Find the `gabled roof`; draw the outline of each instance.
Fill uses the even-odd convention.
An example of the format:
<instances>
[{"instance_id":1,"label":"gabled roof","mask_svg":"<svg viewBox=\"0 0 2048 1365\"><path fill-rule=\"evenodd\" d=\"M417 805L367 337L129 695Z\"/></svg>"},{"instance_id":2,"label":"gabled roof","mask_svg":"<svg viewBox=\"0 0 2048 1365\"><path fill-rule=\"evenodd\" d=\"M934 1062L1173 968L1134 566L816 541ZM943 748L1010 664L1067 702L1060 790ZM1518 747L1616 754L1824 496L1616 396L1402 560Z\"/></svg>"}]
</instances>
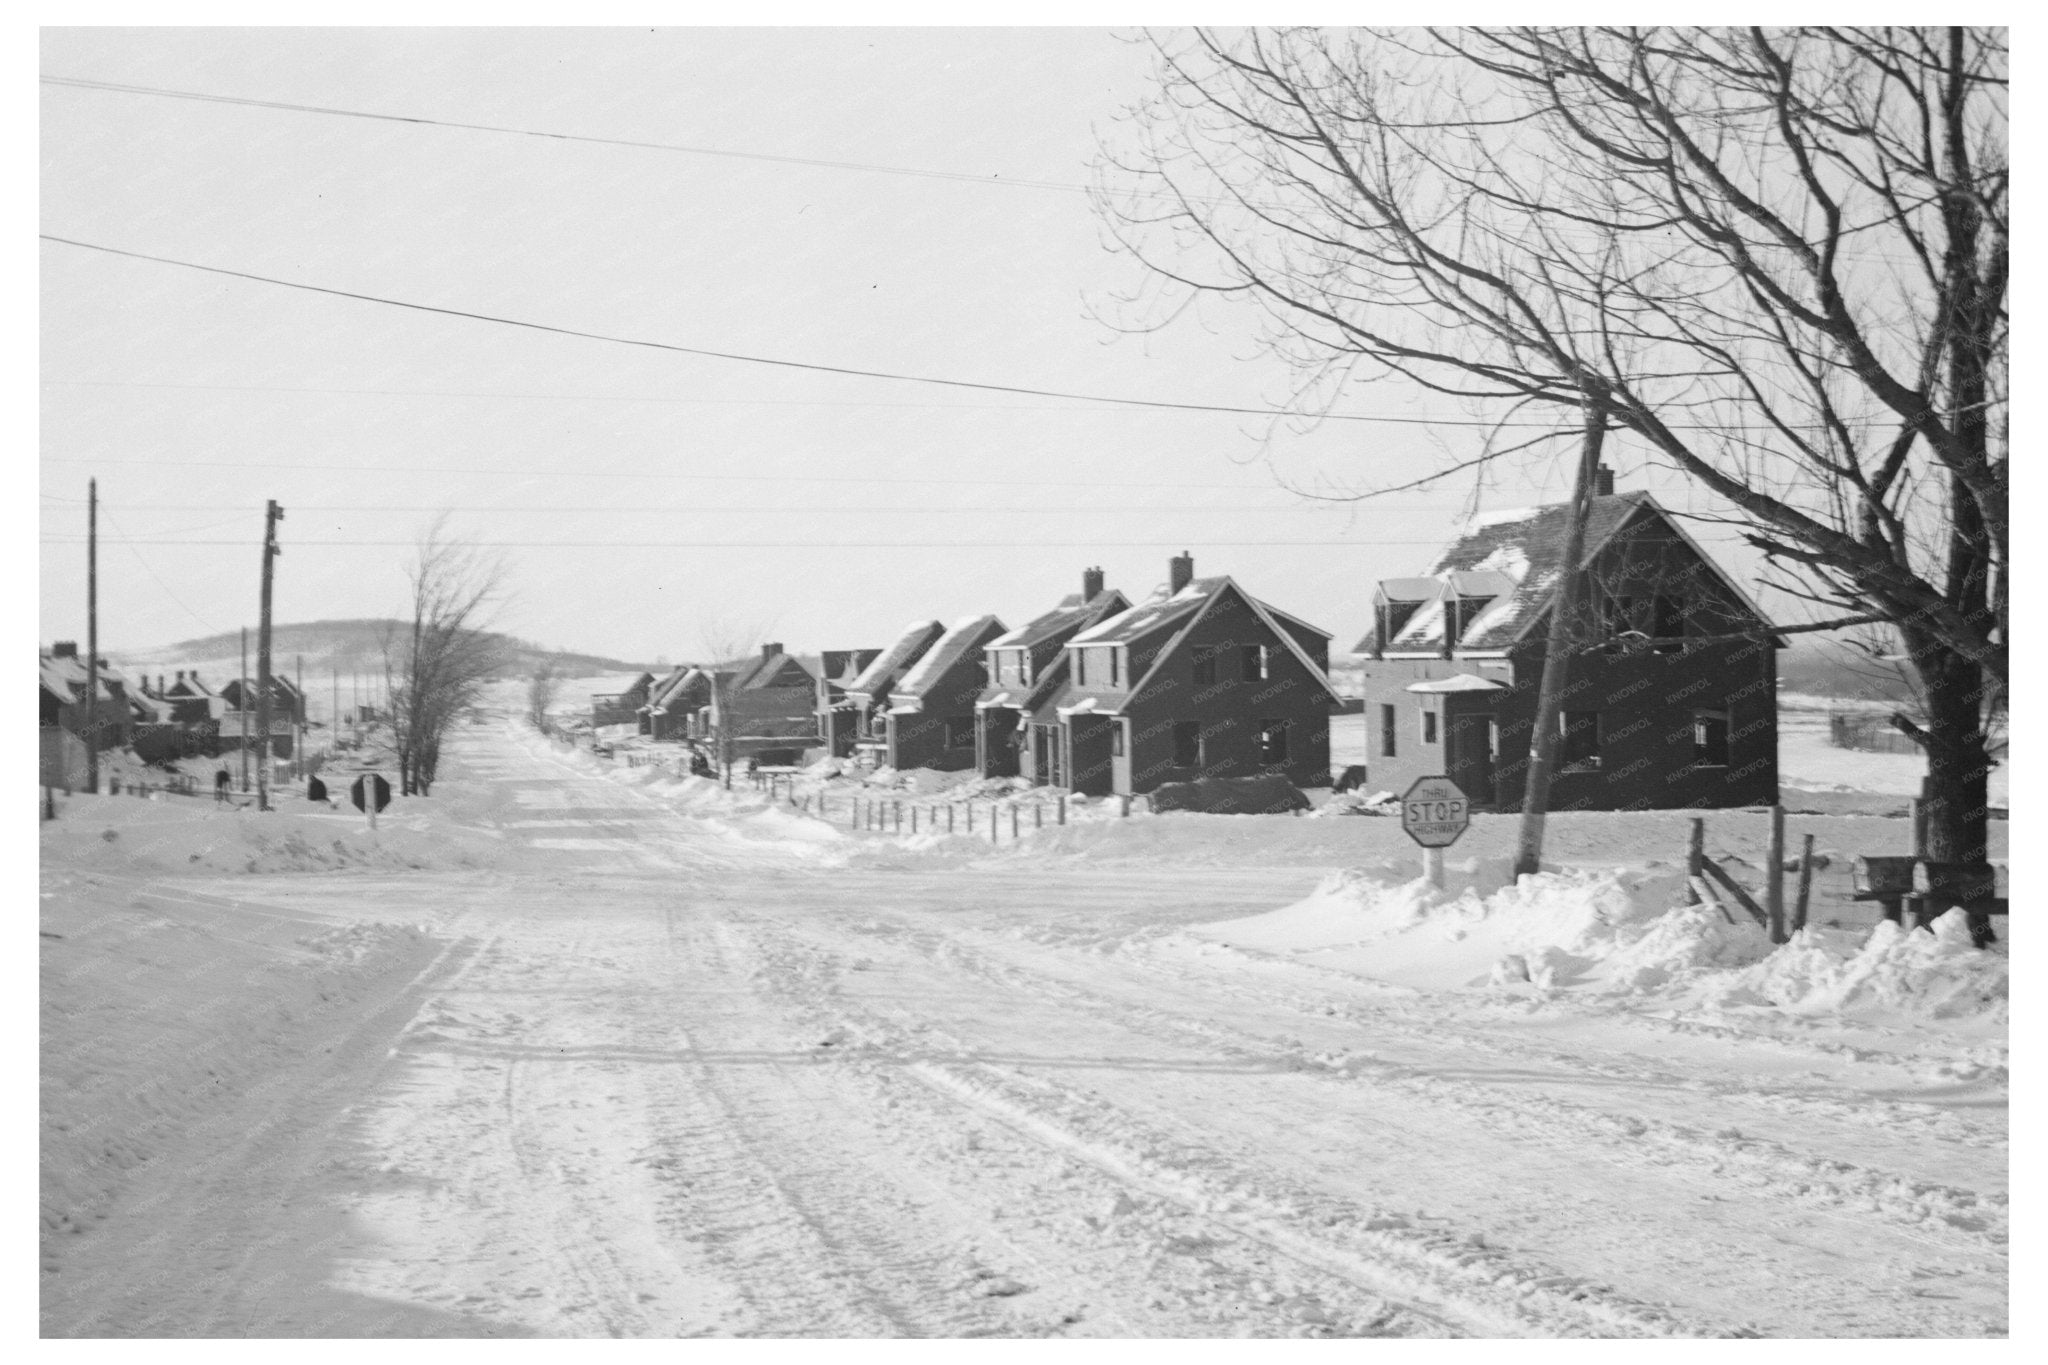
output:
<instances>
[{"instance_id":1,"label":"gabled roof","mask_svg":"<svg viewBox=\"0 0 2048 1365\"><path fill-rule=\"evenodd\" d=\"M988 642L987 649L1009 649L1028 648L1060 634L1085 628L1129 609L1130 603L1119 590L1109 589L1090 600L1076 593L1063 598L1055 608Z\"/></svg>"},{"instance_id":2,"label":"gabled roof","mask_svg":"<svg viewBox=\"0 0 2048 1365\"><path fill-rule=\"evenodd\" d=\"M640 709L657 714L666 714L676 702L683 700L694 681L700 679L708 686L709 676L700 668L686 665L677 668L653 686L650 690L648 703Z\"/></svg>"},{"instance_id":3,"label":"gabled roof","mask_svg":"<svg viewBox=\"0 0 2048 1365\"><path fill-rule=\"evenodd\" d=\"M814 688L816 679L797 657L783 651L772 655L758 656L740 669L730 685L733 692L795 687Z\"/></svg>"},{"instance_id":4,"label":"gabled roof","mask_svg":"<svg viewBox=\"0 0 2048 1365\"><path fill-rule=\"evenodd\" d=\"M962 617L904 674L892 692L897 696L920 697L938 682L957 663L966 658L978 656L990 639L1005 632L1006 628L998 618L992 615Z\"/></svg>"},{"instance_id":5,"label":"gabled roof","mask_svg":"<svg viewBox=\"0 0 2048 1365\"><path fill-rule=\"evenodd\" d=\"M82 701L89 676L87 664L80 658L39 653L40 684L66 705ZM120 673L103 666L99 672L99 701L116 700L115 687L126 684Z\"/></svg>"},{"instance_id":6,"label":"gabled roof","mask_svg":"<svg viewBox=\"0 0 2048 1365\"><path fill-rule=\"evenodd\" d=\"M945 632L945 627L935 619L910 624L892 645L860 672L854 680L846 685L846 691L872 697L887 692L901 675L918 661L921 657Z\"/></svg>"},{"instance_id":7,"label":"gabled roof","mask_svg":"<svg viewBox=\"0 0 2048 1365\"><path fill-rule=\"evenodd\" d=\"M1463 651L1500 651L1520 641L1547 615L1563 576L1564 545L1569 532L1570 502L1489 515L1470 525L1462 536L1440 554L1429 573L1440 587L1387 642L1387 653L1441 652L1445 627L1444 598L1454 593L1494 596L1491 604L1466 622L1455 647ZM1589 563L1638 518L1655 518L1679 537L1738 602L1766 626L1770 620L1646 491L1593 497L1589 510L1582 563ZM1392 580L1401 584L1404 593L1393 600L1417 600L1404 594L1417 580ZM1358 652L1370 651L1373 641L1369 635Z\"/></svg>"},{"instance_id":8,"label":"gabled roof","mask_svg":"<svg viewBox=\"0 0 2048 1365\"><path fill-rule=\"evenodd\" d=\"M1107 711L1115 709L1101 704L1103 698L1121 695L1126 701L1139 695L1175 652L1188 631L1226 594L1235 594L1335 700L1343 700L1291 632L1280 625L1273 610L1249 594L1227 576L1192 579L1180 592L1169 594L1163 586L1143 603L1074 636L1068 643L1066 653L1080 647L1122 644L1172 627L1176 635L1161 646L1144 676L1131 682L1127 688L1066 687L1059 699L1062 711L1085 704ZM1330 639L1329 633L1291 616L1286 619L1321 638Z\"/></svg>"}]
</instances>

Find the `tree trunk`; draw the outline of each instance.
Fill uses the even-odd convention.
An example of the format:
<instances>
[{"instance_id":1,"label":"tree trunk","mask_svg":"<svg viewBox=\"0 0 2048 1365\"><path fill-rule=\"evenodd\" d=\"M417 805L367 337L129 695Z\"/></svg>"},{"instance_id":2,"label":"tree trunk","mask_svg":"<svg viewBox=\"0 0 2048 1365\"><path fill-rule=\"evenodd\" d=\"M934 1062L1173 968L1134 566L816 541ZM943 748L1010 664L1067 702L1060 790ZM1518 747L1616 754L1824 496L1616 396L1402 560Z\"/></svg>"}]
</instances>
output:
<instances>
[{"instance_id":1,"label":"tree trunk","mask_svg":"<svg viewBox=\"0 0 2048 1365\"><path fill-rule=\"evenodd\" d=\"M1981 690L1985 681L1982 668L1960 656L1943 654L1920 660L1929 720L1921 738L1927 761L1926 808L1927 856L1931 861L1978 864L1987 860L1989 763L1982 721Z\"/></svg>"}]
</instances>

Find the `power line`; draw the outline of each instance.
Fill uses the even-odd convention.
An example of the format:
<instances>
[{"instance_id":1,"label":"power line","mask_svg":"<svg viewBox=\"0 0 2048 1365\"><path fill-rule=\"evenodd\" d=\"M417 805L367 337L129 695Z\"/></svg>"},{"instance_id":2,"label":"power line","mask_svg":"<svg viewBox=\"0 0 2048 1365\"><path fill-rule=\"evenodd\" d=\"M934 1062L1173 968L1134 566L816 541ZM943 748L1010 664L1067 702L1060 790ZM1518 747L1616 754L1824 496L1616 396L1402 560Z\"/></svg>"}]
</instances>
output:
<instances>
[{"instance_id":1,"label":"power line","mask_svg":"<svg viewBox=\"0 0 2048 1365\"><path fill-rule=\"evenodd\" d=\"M416 397L527 401L560 401L742 406L843 407L950 411L1059 412L1104 412L1099 406L1057 407L1040 404L918 403L863 400L754 398L720 398L673 396L454 391L294 386L222 385L169 382L43 379L38 382L47 386L120 388L317 395ZM1346 420L1367 420L1392 424L1493 427L1497 424L1478 419L1350 414ZM1549 424L1533 423L1511 425L1544 426Z\"/></svg>"},{"instance_id":2,"label":"power line","mask_svg":"<svg viewBox=\"0 0 2048 1365\"><path fill-rule=\"evenodd\" d=\"M1303 414L1279 409L1127 398L873 370L744 354L589 331L327 287L109 246L43 233L42 240L96 252L329 296L557 335L687 355L810 372L1140 408L1281 418L1311 416L1315 420L1362 422L1413 422L1427 420L1343 413ZM1561 418L1559 424L1469 421L1439 424L1553 430L1560 436L1576 435L1577 425Z\"/></svg>"},{"instance_id":3,"label":"power line","mask_svg":"<svg viewBox=\"0 0 2048 1365\"><path fill-rule=\"evenodd\" d=\"M431 513L560 515L565 514L643 515L665 516L746 514L897 515L1005 515L1010 514L1111 515L1183 513L1293 513L1336 509L1305 502L1258 506L1235 504L1179 505L1112 504L1016 505L947 504L918 506L753 504L674 507L650 506L496 506L440 503L413 505L323 505L292 502L294 513ZM176 513L218 510L220 503L166 505L126 503L129 512ZM1461 511L1461 505L1404 505L1397 509L1402 513ZM82 505L82 500L44 496L46 501ZM182 529L196 531L230 523L225 521Z\"/></svg>"},{"instance_id":4,"label":"power line","mask_svg":"<svg viewBox=\"0 0 2048 1365\"><path fill-rule=\"evenodd\" d=\"M189 616L210 631L217 631L218 627L201 616L171 589L135 546L138 542L125 538L118 542L127 545L138 562L160 589ZM102 507L101 515L106 516L111 526L114 519Z\"/></svg>"},{"instance_id":5,"label":"power line","mask_svg":"<svg viewBox=\"0 0 2048 1365\"><path fill-rule=\"evenodd\" d=\"M1038 539L1004 542L981 539L961 541L830 541L811 539L776 541L639 541L601 540L575 541L463 540L463 545L483 548L709 549L726 550L787 549L988 549L1005 550L1047 548L1158 548L1196 546L1245 548L1344 547L1443 545L1443 538L1411 539L1289 540L1241 541L1181 537L1169 540L1123 541L1096 539L1061 541ZM417 540L293 540L293 548L342 547L417 547ZM247 539L200 540L140 538L117 542L130 545L247 546ZM43 537L42 545L84 545L84 537Z\"/></svg>"},{"instance_id":6,"label":"power line","mask_svg":"<svg viewBox=\"0 0 2048 1365\"><path fill-rule=\"evenodd\" d=\"M1079 183L897 166L880 164L740 151L702 146L568 133L233 96L94 80L85 78L41 75L41 83L67 88L261 108L290 112L537 138L546 140L611 146L772 163L1086 194L1089 187Z\"/></svg>"}]
</instances>

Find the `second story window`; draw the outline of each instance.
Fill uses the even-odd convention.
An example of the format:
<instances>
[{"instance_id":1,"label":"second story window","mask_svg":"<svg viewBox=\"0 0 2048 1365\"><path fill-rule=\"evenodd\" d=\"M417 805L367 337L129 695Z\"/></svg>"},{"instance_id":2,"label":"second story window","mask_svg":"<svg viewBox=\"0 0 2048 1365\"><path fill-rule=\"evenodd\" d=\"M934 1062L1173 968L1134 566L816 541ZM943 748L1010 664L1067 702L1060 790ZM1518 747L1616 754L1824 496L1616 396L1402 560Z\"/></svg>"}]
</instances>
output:
<instances>
[{"instance_id":1,"label":"second story window","mask_svg":"<svg viewBox=\"0 0 2048 1365\"><path fill-rule=\"evenodd\" d=\"M1270 660L1268 646L1252 644L1240 646L1241 669L1240 676L1246 681L1263 681L1269 676Z\"/></svg>"}]
</instances>

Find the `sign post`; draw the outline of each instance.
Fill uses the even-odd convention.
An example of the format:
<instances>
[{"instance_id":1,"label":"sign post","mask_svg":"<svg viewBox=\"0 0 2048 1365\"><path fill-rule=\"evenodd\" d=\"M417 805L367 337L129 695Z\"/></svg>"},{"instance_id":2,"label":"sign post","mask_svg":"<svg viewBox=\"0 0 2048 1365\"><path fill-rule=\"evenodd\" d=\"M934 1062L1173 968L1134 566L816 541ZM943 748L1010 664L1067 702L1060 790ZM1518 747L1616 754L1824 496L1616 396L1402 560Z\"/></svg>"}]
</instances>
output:
<instances>
[{"instance_id":1,"label":"sign post","mask_svg":"<svg viewBox=\"0 0 2048 1365\"><path fill-rule=\"evenodd\" d=\"M1431 776L1418 779L1402 798L1401 820L1404 831L1425 850L1425 875L1432 889L1443 889L1443 849L1455 843L1470 825L1469 803L1464 793L1445 776Z\"/></svg>"},{"instance_id":2,"label":"sign post","mask_svg":"<svg viewBox=\"0 0 2048 1365\"><path fill-rule=\"evenodd\" d=\"M382 775L372 772L366 772L357 776L350 789L351 800L357 809L365 811L370 829L377 829L377 814L389 804L391 797L390 783Z\"/></svg>"}]
</instances>

